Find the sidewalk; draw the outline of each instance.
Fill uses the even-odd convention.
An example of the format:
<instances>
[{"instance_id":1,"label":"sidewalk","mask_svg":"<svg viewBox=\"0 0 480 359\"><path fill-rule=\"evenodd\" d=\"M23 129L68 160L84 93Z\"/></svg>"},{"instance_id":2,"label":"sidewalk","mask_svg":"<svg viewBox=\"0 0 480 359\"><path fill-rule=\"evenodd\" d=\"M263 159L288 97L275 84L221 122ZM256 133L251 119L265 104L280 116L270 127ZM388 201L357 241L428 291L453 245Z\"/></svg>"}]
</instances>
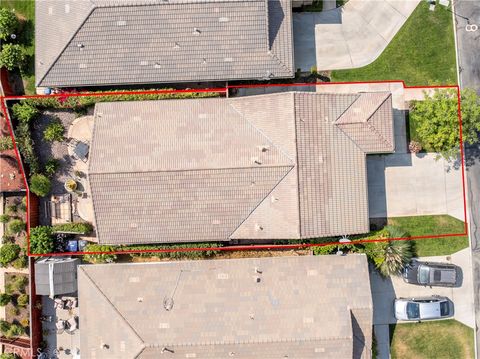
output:
<instances>
[{"instance_id":1,"label":"sidewalk","mask_svg":"<svg viewBox=\"0 0 480 359\"><path fill-rule=\"evenodd\" d=\"M417 6L420 0L350 0L343 7L318 13L295 13L293 17L294 27L295 61L296 67L308 72L314 66L320 71L355 68L364 66L374 61L383 51Z\"/></svg>"}]
</instances>

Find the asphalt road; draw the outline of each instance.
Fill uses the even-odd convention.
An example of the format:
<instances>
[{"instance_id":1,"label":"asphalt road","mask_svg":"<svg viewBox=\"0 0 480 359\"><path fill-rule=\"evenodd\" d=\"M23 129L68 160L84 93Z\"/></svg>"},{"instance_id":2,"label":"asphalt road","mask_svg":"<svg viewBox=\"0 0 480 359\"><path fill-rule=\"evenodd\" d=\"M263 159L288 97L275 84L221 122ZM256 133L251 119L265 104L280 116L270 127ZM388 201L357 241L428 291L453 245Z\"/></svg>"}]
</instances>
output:
<instances>
[{"instance_id":1,"label":"asphalt road","mask_svg":"<svg viewBox=\"0 0 480 359\"><path fill-rule=\"evenodd\" d=\"M458 58L461 88L474 88L480 95L480 1L476 0L456 0L454 4L455 10ZM476 338L477 358L480 358L480 247L480 144L470 146L465 146L465 156L467 168L468 197L470 212L470 233L471 241L475 305Z\"/></svg>"}]
</instances>

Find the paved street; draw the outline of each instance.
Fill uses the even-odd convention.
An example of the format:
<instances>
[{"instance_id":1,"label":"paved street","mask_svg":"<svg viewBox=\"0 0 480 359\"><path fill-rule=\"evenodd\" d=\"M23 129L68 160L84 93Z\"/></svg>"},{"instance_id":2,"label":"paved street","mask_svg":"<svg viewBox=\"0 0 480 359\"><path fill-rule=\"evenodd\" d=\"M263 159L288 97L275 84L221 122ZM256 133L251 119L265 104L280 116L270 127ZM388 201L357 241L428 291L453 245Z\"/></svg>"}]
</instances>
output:
<instances>
[{"instance_id":1,"label":"paved street","mask_svg":"<svg viewBox=\"0 0 480 359\"><path fill-rule=\"evenodd\" d=\"M480 94L480 29L477 28L480 24L480 2L471 0L457 0L454 4L456 22L458 61L460 73L460 84L462 88L473 88ZM470 212L470 234L472 253L475 303L476 335L476 343L477 357L480 357L480 332L478 329L480 325L480 232L478 225L480 218L480 208L479 204L480 186L480 145L465 146L465 155L467 166L468 199Z\"/></svg>"}]
</instances>

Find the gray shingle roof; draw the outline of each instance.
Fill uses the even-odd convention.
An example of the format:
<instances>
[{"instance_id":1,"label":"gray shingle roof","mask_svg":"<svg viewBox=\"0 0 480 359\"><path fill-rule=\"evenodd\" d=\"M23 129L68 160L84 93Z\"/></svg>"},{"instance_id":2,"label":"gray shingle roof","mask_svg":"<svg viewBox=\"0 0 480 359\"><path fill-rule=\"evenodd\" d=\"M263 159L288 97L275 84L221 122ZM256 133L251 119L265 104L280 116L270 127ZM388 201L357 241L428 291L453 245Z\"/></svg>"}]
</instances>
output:
<instances>
[{"instance_id":1,"label":"gray shingle roof","mask_svg":"<svg viewBox=\"0 0 480 359\"><path fill-rule=\"evenodd\" d=\"M372 304L366 255L310 256L128 264L93 265L81 266L79 270L79 299L81 338L80 348L82 357L97 358L159 358L162 351L171 358L229 358L233 352L235 358L302 358L359 358L370 351L372 331ZM165 299L173 304L167 312L164 306ZM109 348L101 349L105 343Z\"/></svg>"},{"instance_id":2,"label":"gray shingle roof","mask_svg":"<svg viewBox=\"0 0 480 359\"><path fill-rule=\"evenodd\" d=\"M45 0L36 2L36 77L38 86L66 86L203 81L294 77L291 8L290 0L168 0L128 0L124 1L96 0L73 1L69 0Z\"/></svg>"},{"instance_id":3,"label":"gray shingle roof","mask_svg":"<svg viewBox=\"0 0 480 359\"><path fill-rule=\"evenodd\" d=\"M48 295L52 297L56 295L73 293L77 291L77 267L80 263L79 258L45 258L35 262L35 286L37 295Z\"/></svg>"},{"instance_id":4,"label":"gray shingle roof","mask_svg":"<svg viewBox=\"0 0 480 359\"><path fill-rule=\"evenodd\" d=\"M362 147L336 123L365 95L350 95L291 92L279 94L234 98L102 103L96 106L94 131L90 155L89 174L99 243L118 244L135 243L221 241L248 239L292 239L364 233L369 231L367 184L365 155L371 150L389 152L389 146L370 148ZM386 139L393 144L392 112L389 94L370 100L382 111L369 113L369 131L363 131L359 139L377 138L381 128Z\"/></svg>"}]
</instances>

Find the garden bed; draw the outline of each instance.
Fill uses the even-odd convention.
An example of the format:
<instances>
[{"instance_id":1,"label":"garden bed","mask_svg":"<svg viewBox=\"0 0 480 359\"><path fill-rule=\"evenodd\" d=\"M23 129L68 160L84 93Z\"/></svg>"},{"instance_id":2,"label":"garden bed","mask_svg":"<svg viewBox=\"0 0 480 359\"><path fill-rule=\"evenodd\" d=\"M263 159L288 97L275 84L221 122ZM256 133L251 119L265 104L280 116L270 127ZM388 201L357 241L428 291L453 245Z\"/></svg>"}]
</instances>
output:
<instances>
[{"instance_id":1,"label":"garden bed","mask_svg":"<svg viewBox=\"0 0 480 359\"><path fill-rule=\"evenodd\" d=\"M28 264L26 255L27 250L26 227L26 197L20 196L6 196L4 199L4 214L0 218L2 225L4 225L5 231L0 249L0 264L5 267L9 267L12 266L17 269L27 268Z\"/></svg>"},{"instance_id":2,"label":"garden bed","mask_svg":"<svg viewBox=\"0 0 480 359\"><path fill-rule=\"evenodd\" d=\"M11 299L9 303L5 307L6 316L5 320L9 325L2 324L2 334L7 337L28 337L30 332L29 323L29 296L28 298L29 280L27 274L13 273L5 273L5 294L9 295Z\"/></svg>"}]
</instances>

